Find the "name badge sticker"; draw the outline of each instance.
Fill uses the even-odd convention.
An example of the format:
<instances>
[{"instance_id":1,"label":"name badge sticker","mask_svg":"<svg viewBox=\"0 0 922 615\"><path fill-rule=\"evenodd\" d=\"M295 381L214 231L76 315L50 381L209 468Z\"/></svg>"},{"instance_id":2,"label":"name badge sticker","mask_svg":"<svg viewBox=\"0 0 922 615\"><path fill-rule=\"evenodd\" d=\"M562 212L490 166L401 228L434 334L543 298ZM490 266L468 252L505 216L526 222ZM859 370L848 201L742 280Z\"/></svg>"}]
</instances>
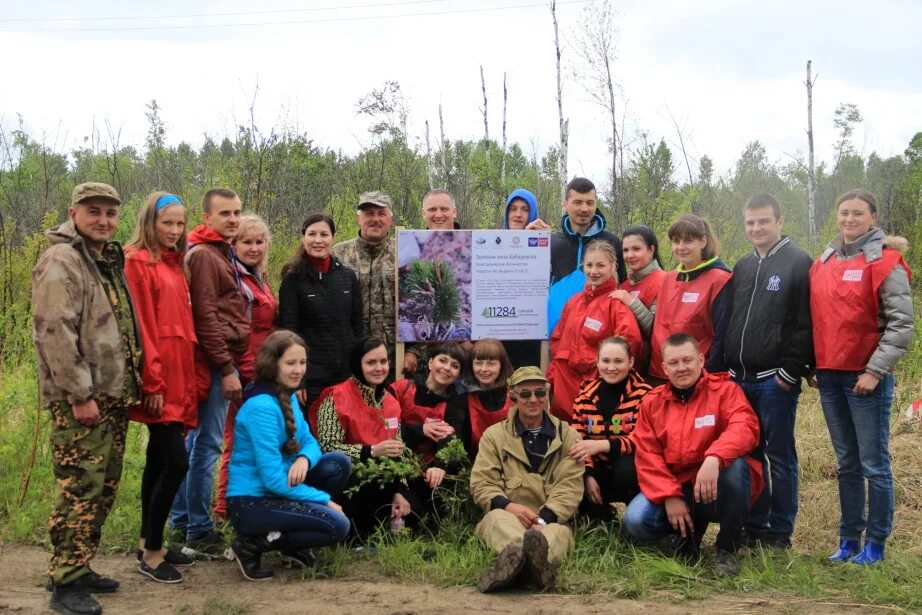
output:
<instances>
[{"instance_id":1,"label":"name badge sticker","mask_svg":"<svg viewBox=\"0 0 922 615\"><path fill-rule=\"evenodd\" d=\"M385 425L387 429L395 429L399 428L399 419L395 417L385 418Z\"/></svg>"},{"instance_id":2,"label":"name badge sticker","mask_svg":"<svg viewBox=\"0 0 922 615\"><path fill-rule=\"evenodd\" d=\"M584 326L593 330L597 332L601 330L602 326L602 322L587 316L584 322Z\"/></svg>"},{"instance_id":3,"label":"name badge sticker","mask_svg":"<svg viewBox=\"0 0 922 615\"><path fill-rule=\"evenodd\" d=\"M639 297L640 291L638 290L634 290L629 293L632 298L636 299Z\"/></svg>"},{"instance_id":4,"label":"name badge sticker","mask_svg":"<svg viewBox=\"0 0 922 615\"><path fill-rule=\"evenodd\" d=\"M424 422L428 424L429 423L434 423L441 422L441 419L440 419L436 417L426 417Z\"/></svg>"},{"instance_id":5,"label":"name badge sticker","mask_svg":"<svg viewBox=\"0 0 922 615\"><path fill-rule=\"evenodd\" d=\"M706 416L697 417L695 420L695 428L698 429L705 427L712 427L716 425L716 420L714 415L704 415Z\"/></svg>"},{"instance_id":6,"label":"name badge sticker","mask_svg":"<svg viewBox=\"0 0 922 615\"><path fill-rule=\"evenodd\" d=\"M863 270L858 269L856 270L845 270L843 274L842 280L852 282L861 282L863 274Z\"/></svg>"},{"instance_id":7,"label":"name badge sticker","mask_svg":"<svg viewBox=\"0 0 922 615\"><path fill-rule=\"evenodd\" d=\"M682 298L682 303L695 303L699 300L700 293L694 292L684 292Z\"/></svg>"}]
</instances>

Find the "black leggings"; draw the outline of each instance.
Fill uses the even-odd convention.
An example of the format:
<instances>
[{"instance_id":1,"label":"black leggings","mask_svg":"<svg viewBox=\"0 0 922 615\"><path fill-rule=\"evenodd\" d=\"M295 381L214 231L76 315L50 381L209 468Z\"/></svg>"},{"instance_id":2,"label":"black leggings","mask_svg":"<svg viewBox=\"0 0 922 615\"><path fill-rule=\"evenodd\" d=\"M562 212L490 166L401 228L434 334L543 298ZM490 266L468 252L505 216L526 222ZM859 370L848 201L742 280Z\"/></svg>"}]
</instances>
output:
<instances>
[{"instance_id":1,"label":"black leggings","mask_svg":"<svg viewBox=\"0 0 922 615\"><path fill-rule=\"evenodd\" d=\"M145 549L158 550L162 548L164 528L175 496L188 468L187 454L184 443L182 422L152 423L147 425L149 432L149 440L146 452L146 465L142 476L141 495L141 525L140 536L145 542Z\"/></svg>"},{"instance_id":2,"label":"black leggings","mask_svg":"<svg viewBox=\"0 0 922 615\"><path fill-rule=\"evenodd\" d=\"M585 495L580 507L582 513L594 518L605 519L612 519L612 510L608 503L615 502L622 502L628 505L639 492L639 489L634 462L634 453L626 455L621 455L607 463L596 462L594 469L594 476L599 484L601 494L604 503L600 505L590 502Z\"/></svg>"}]
</instances>

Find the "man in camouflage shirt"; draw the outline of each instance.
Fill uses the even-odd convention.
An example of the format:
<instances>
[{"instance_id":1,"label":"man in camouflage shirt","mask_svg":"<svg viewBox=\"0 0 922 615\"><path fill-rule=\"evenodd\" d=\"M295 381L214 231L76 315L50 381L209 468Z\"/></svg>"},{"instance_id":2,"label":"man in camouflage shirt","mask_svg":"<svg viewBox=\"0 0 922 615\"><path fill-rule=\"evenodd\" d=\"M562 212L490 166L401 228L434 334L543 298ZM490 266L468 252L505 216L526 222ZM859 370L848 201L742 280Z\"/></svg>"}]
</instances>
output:
<instances>
[{"instance_id":1,"label":"man in camouflage shirt","mask_svg":"<svg viewBox=\"0 0 922 615\"><path fill-rule=\"evenodd\" d=\"M383 193L374 191L362 194L357 208L358 237L337 244L333 250L334 255L344 264L355 271L362 290L365 331L372 337L380 338L387 347L391 369L389 380L393 380L396 365L394 361L396 317L395 277L396 273L396 241L388 232L394 220L391 197Z\"/></svg>"},{"instance_id":2,"label":"man in camouflage shirt","mask_svg":"<svg viewBox=\"0 0 922 615\"><path fill-rule=\"evenodd\" d=\"M128 408L139 403L141 354L140 338L129 291L123 274L124 258L120 244L108 241L117 228L121 200L114 187L93 182L78 185L73 192L68 221L46 232L52 245L43 253L33 271L34 342L37 350L38 372L42 402L52 415L51 441L54 471L59 491L49 523L53 554L48 571L52 590L51 607L60 613L101 614L102 607L90 594L114 592L119 582L96 573L88 567L98 548L103 524L113 505L121 474L128 420Z\"/></svg>"}]
</instances>

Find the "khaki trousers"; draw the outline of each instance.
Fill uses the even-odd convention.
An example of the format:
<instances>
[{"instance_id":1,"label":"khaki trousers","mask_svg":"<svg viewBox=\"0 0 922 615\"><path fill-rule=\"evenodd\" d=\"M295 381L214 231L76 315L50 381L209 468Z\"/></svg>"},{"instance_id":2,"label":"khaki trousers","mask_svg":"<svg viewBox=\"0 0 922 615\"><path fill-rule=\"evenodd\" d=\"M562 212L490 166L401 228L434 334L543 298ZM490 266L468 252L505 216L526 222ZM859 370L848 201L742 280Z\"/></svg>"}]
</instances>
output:
<instances>
[{"instance_id":1,"label":"khaki trousers","mask_svg":"<svg viewBox=\"0 0 922 615\"><path fill-rule=\"evenodd\" d=\"M515 515L503 509L496 509L487 513L477 526L474 534L498 553L509 544L521 544L526 529ZM562 559L574 548L574 540L572 532L566 525L551 523L541 529L548 542L549 548L548 558L552 563Z\"/></svg>"}]
</instances>

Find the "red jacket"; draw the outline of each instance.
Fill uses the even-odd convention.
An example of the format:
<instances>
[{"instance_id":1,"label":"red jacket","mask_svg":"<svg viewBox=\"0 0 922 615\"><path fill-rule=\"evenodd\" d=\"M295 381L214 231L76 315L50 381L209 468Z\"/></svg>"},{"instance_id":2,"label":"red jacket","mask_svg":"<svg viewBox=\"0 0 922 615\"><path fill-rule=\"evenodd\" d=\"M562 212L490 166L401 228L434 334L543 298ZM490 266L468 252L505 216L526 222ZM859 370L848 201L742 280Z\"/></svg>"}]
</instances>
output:
<instances>
[{"instance_id":1,"label":"red jacket","mask_svg":"<svg viewBox=\"0 0 922 615\"><path fill-rule=\"evenodd\" d=\"M713 455L719 458L721 470L741 456L745 458L750 470L751 496L753 503L763 489L762 466L749 455L759 442L759 421L740 387L729 380L729 375L703 373L687 403L674 397L671 385L667 383L648 393L643 399L633 437L635 448L635 462L640 489L650 501L659 504L669 497L683 497L682 485L694 481L702 463L707 456Z\"/></svg>"},{"instance_id":2,"label":"red jacket","mask_svg":"<svg viewBox=\"0 0 922 615\"><path fill-rule=\"evenodd\" d=\"M621 301L608 296L615 288L615 281L611 280L595 289L590 289L588 284L583 292L569 299L550 338L551 361L547 377L553 388L551 412L562 420L568 421L572 418L573 404L582 381L594 379L598 375L596 367L599 343L610 336L622 336L628 340L635 355L639 357L642 347L642 337L636 319L631 311Z\"/></svg>"},{"instance_id":3,"label":"red jacket","mask_svg":"<svg viewBox=\"0 0 922 615\"><path fill-rule=\"evenodd\" d=\"M343 440L344 444L359 444L365 446L373 446L385 440L399 438L401 410L399 403L389 391L385 391L380 409L370 406L365 399L355 379L351 377L341 383L325 389L309 409L309 419L312 431L317 434L319 409L326 397L332 397L334 409L344 433Z\"/></svg>"},{"instance_id":4,"label":"red jacket","mask_svg":"<svg viewBox=\"0 0 922 615\"><path fill-rule=\"evenodd\" d=\"M639 299L648 309L656 302L663 282L668 273L661 269L656 269L650 272L635 284L629 277L620 284L620 289L625 290L634 297Z\"/></svg>"},{"instance_id":5,"label":"red jacket","mask_svg":"<svg viewBox=\"0 0 922 615\"><path fill-rule=\"evenodd\" d=\"M238 262L238 270L244 285L244 297L250 300L250 334L248 348L239 361L238 366L241 377L247 381L252 381L254 377L255 360L256 354L263 342L276 328L278 308L278 302L269 285L264 281L255 276L244 266Z\"/></svg>"},{"instance_id":6,"label":"red jacket","mask_svg":"<svg viewBox=\"0 0 922 615\"><path fill-rule=\"evenodd\" d=\"M133 420L145 423L181 422L193 428L197 421L194 361L196 342L189 296L189 289L182 266L182 255L175 251L161 248L161 260L153 261L148 250L131 246L126 251L125 274L134 303L143 345L142 390L143 395L163 395L163 411L160 417L152 417L142 408L131 409L129 416Z\"/></svg>"}]
</instances>

